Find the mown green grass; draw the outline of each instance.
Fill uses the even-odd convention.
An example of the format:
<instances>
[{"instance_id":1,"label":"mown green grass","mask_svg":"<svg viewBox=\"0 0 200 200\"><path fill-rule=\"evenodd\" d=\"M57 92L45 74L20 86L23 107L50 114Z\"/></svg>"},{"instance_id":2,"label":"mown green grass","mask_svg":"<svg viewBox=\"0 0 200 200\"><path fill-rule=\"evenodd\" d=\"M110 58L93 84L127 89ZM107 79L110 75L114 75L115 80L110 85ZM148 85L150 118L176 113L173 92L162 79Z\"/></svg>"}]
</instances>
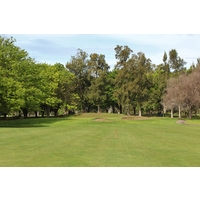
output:
<instances>
[{"instance_id":1,"label":"mown green grass","mask_svg":"<svg viewBox=\"0 0 200 200\"><path fill-rule=\"evenodd\" d=\"M47 166L52 167L56 166L77 167L77 166L86 167L90 166L94 167L109 166L115 167L122 166L128 166L132 167L137 166L141 167L145 166L149 167L154 166L200 166L200 123L199 119L186 121L191 125L179 124L176 123L177 118L171 119L167 117L156 117L128 118L124 115L112 114L82 114L84 115L59 118L49 118L6 120L0 120L0 166Z\"/></svg>"}]
</instances>

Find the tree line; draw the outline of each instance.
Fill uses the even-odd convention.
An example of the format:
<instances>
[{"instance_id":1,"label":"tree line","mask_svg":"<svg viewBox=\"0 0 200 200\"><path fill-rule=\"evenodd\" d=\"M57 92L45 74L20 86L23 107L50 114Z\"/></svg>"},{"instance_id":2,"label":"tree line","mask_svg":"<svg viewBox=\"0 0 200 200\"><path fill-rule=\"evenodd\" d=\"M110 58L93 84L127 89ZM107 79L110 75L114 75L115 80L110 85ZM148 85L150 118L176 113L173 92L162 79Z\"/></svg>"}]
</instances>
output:
<instances>
[{"instance_id":1,"label":"tree line","mask_svg":"<svg viewBox=\"0 0 200 200\"><path fill-rule=\"evenodd\" d=\"M9 38L0 37L0 114L6 118L7 114L28 117L30 113L36 115L49 116L53 111L55 116L77 111L82 112L110 112L123 113L128 115L137 114L140 116L144 113L151 114L160 113L164 114L167 110L171 110L171 116L173 116L173 112L179 110L179 118L181 111L185 113L191 118L193 112L198 110L200 103L200 89L199 85L200 77L200 59L188 69L185 67L186 63L178 54L175 49L163 54L163 63L156 65L142 52L135 53L127 46L122 46L118 45L114 48L115 52L116 64L111 71L104 54L93 53L89 55L84 51L78 48L76 55L72 56L65 66L59 63L52 65L45 63L39 63L29 56L28 52L15 45L16 40L13 37Z\"/></svg>"}]
</instances>

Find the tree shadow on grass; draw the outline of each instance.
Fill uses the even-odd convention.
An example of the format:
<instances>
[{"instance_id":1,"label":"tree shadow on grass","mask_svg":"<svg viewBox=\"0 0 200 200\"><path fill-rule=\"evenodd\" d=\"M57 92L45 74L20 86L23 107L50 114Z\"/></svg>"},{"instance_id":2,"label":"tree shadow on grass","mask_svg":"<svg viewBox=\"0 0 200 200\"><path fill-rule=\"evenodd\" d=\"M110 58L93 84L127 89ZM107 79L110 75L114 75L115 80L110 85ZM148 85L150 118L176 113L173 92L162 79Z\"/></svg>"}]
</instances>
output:
<instances>
[{"instance_id":1,"label":"tree shadow on grass","mask_svg":"<svg viewBox=\"0 0 200 200\"><path fill-rule=\"evenodd\" d=\"M72 118L72 116L63 116L61 117L47 117L41 118L43 117L34 118L30 117L25 119L23 118L17 119L9 118L5 120L1 119L0 120L0 128L23 128L40 127L49 127L50 125L51 124L62 121L71 120Z\"/></svg>"}]
</instances>

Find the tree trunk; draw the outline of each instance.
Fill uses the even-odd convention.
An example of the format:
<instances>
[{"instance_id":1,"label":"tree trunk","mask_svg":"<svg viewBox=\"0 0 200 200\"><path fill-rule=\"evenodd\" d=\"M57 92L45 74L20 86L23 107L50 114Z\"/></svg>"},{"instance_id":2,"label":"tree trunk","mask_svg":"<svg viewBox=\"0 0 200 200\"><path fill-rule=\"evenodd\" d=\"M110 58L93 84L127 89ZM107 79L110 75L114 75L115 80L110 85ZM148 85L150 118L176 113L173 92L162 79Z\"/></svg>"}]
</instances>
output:
<instances>
[{"instance_id":1,"label":"tree trunk","mask_svg":"<svg viewBox=\"0 0 200 200\"><path fill-rule=\"evenodd\" d=\"M29 117L28 116L28 110L26 109L22 109L24 117L25 118Z\"/></svg>"},{"instance_id":2,"label":"tree trunk","mask_svg":"<svg viewBox=\"0 0 200 200\"><path fill-rule=\"evenodd\" d=\"M171 118L173 118L173 107L171 110Z\"/></svg>"},{"instance_id":3,"label":"tree trunk","mask_svg":"<svg viewBox=\"0 0 200 200\"><path fill-rule=\"evenodd\" d=\"M81 105L81 113L84 113L84 110L82 104Z\"/></svg>"},{"instance_id":4,"label":"tree trunk","mask_svg":"<svg viewBox=\"0 0 200 200\"><path fill-rule=\"evenodd\" d=\"M47 106L46 111L47 117L51 116L50 115L50 106Z\"/></svg>"},{"instance_id":5,"label":"tree trunk","mask_svg":"<svg viewBox=\"0 0 200 200\"><path fill-rule=\"evenodd\" d=\"M18 113L18 117L21 118L21 110L19 110Z\"/></svg>"},{"instance_id":6,"label":"tree trunk","mask_svg":"<svg viewBox=\"0 0 200 200\"><path fill-rule=\"evenodd\" d=\"M135 116L136 114L136 107L133 107L133 110Z\"/></svg>"},{"instance_id":7,"label":"tree trunk","mask_svg":"<svg viewBox=\"0 0 200 200\"><path fill-rule=\"evenodd\" d=\"M98 113L100 113L100 105L98 103Z\"/></svg>"},{"instance_id":8,"label":"tree trunk","mask_svg":"<svg viewBox=\"0 0 200 200\"><path fill-rule=\"evenodd\" d=\"M7 114L3 114L3 119L6 120L6 118Z\"/></svg>"},{"instance_id":9,"label":"tree trunk","mask_svg":"<svg viewBox=\"0 0 200 200\"><path fill-rule=\"evenodd\" d=\"M107 110L108 113L113 113L113 106L111 105Z\"/></svg>"},{"instance_id":10,"label":"tree trunk","mask_svg":"<svg viewBox=\"0 0 200 200\"><path fill-rule=\"evenodd\" d=\"M130 115L130 105L128 105L127 114L129 117Z\"/></svg>"},{"instance_id":11,"label":"tree trunk","mask_svg":"<svg viewBox=\"0 0 200 200\"><path fill-rule=\"evenodd\" d=\"M165 115L166 113L166 106L164 104L163 111Z\"/></svg>"},{"instance_id":12,"label":"tree trunk","mask_svg":"<svg viewBox=\"0 0 200 200\"><path fill-rule=\"evenodd\" d=\"M114 107L115 106L111 105L112 111L113 114L114 112Z\"/></svg>"},{"instance_id":13,"label":"tree trunk","mask_svg":"<svg viewBox=\"0 0 200 200\"><path fill-rule=\"evenodd\" d=\"M181 108L179 104L179 118L181 118Z\"/></svg>"},{"instance_id":14,"label":"tree trunk","mask_svg":"<svg viewBox=\"0 0 200 200\"><path fill-rule=\"evenodd\" d=\"M122 114L122 105L119 105L119 113L117 114Z\"/></svg>"},{"instance_id":15,"label":"tree trunk","mask_svg":"<svg viewBox=\"0 0 200 200\"><path fill-rule=\"evenodd\" d=\"M57 118L58 114L58 109L54 109L54 116L56 116Z\"/></svg>"},{"instance_id":16,"label":"tree trunk","mask_svg":"<svg viewBox=\"0 0 200 200\"><path fill-rule=\"evenodd\" d=\"M39 117L38 116L38 111L35 111L35 118Z\"/></svg>"},{"instance_id":17,"label":"tree trunk","mask_svg":"<svg viewBox=\"0 0 200 200\"><path fill-rule=\"evenodd\" d=\"M190 108L189 113L189 119L192 119L192 108Z\"/></svg>"},{"instance_id":18,"label":"tree trunk","mask_svg":"<svg viewBox=\"0 0 200 200\"><path fill-rule=\"evenodd\" d=\"M142 116L141 107L140 105L139 107L139 117L141 117Z\"/></svg>"}]
</instances>

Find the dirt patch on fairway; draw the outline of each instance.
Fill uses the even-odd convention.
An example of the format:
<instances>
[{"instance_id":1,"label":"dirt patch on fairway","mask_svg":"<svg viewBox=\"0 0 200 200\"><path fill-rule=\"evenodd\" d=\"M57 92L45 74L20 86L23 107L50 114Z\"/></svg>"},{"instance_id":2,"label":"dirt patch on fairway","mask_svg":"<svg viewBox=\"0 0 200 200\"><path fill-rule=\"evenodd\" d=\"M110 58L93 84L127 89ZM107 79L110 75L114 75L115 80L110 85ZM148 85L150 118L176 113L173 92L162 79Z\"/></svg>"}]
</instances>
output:
<instances>
[{"instance_id":1,"label":"dirt patch on fairway","mask_svg":"<svg viewBox=\"0 0 200 200\"><path fill-rule=\"evenodd\" d=\"M176 121L177 124L183 124L193 126L200 126L199 124L194 124L188 123L184 120L180 120L182 119Z\"/></svg>"},{"instance_id":2,"label":"dirt patch on fairway","mask_svg":"<svg viewBox=\"0 0 200 200\"><path fill-rule=\"evenodd\" d=\"M136 116L128 116L120 118L123 120L144 120L151 119L149 117L145 117L141 116L142 117Z\"/></svg>"},{"instance_id":3,"label":"dirt patch on fairway","mask_svg":"<svg viewBox=\"0 0 200 200\"><path fill-rule=\"evenodd\" d=\"M185 120L177 120L176 123L179 124L187 124Z\"/></svg>"},{"instance_id":4,"label":"dirt patch on fairway","mask_svg":"<svg viewBox=\"0 0 200 200\"><path fill-rule=\"evenodd\" d=\"M93 121L100 122L108 122L112 121L106 118L96 118L94 119L93 120Z\"/></svg>"}]
</instances>

